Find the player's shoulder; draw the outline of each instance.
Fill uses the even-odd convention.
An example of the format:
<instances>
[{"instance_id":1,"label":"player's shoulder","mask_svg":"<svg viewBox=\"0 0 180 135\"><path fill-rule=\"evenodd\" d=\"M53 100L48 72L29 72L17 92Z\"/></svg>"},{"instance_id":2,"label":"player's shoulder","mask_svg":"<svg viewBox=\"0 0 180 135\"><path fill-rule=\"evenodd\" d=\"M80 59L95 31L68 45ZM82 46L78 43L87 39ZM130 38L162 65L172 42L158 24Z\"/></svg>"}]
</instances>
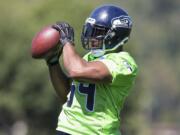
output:
<instances>
[{"instance_id":1,"label":"player's shoulder","mask_svg":"<svg viewBox=\"0 0 180 135\"><path fill-rule=\"evenodd\" d=\"M138 70L138 67L133 57L127 52L122 51L124 52L114 53L110 53L103 56L105 58L102 58L104 62L104 64L105 62L108 67L109 65L109 68L112 68L113 72L117 71L117 73L126 74L136 74Z\"/></svg>"},{"instance_id":2,"label":"player's shoulder","mask_svg":"<svg viewBox=\"0 0 180 135\"><path fill-rule=\"evenodd\" d=\"M109 59L115 61L116 62L125 61L129 63L137 65L134 59L130 54L130 53L123 51L122 52L116 53L110 53L105 55L104 57L105 59Z\"/></svg>"},{"instance_id":3,"label":"player's shoulder","mask_svg":"<svg viewBox=\"0 0 180 135\"><path fill-rule=\"evenodd\" d=\"M113 62L116 66L122 66L122 64L125 65L123 64L127 65L131 65L134 69L137 69L138 67L134 59L130 54L130 53L123 51L122 52L114 53L109 53L97 58L93 57L91 53L92 52L90 52L85 55L84 55L83 59L85 59L87 61L100 61L104 62L109 63L109 64L111 67Z\"/></svg>"}]
</instances>

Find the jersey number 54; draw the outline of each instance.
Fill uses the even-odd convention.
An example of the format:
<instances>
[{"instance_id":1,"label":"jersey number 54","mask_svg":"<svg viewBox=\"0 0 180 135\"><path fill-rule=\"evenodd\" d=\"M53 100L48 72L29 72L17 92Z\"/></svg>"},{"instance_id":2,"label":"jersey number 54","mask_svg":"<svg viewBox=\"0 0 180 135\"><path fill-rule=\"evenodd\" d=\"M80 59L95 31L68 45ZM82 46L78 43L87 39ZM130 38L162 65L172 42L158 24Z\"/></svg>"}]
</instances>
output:
<instances>
[{"instance_id":1,"label":"jersey number 54","mask_svg":"<svg viewBox=\"0 0 180 135\"><path fill-rule=\"evenodd\" d=\"M94 109L95 95L96 91L95 86L95 84L89 84L87 85L86 83L86 85L82 83L80 83L78 87L78 92L86 97L85 99L87 99L83 102L85 102L85 106L87 111L91 111L91 113ZM70 96L67 102L67 106L70 107L71 107L73 100L73 99L75 92L75 86L73 83L71 86L71 91Z\"/></svg>"}]
</instances>

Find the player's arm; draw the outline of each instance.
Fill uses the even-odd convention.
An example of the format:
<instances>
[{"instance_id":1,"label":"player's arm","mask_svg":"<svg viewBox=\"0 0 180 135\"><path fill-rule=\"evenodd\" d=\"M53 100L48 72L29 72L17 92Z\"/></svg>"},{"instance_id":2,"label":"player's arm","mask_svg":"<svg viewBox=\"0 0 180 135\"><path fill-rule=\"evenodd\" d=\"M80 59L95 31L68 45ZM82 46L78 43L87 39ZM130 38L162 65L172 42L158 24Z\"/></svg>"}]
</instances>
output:
<instances>
[{"instance_id":1,"label":"player's arm","mask_svg":"<svg viewBox=\"0 0 180 135\"><path fill-rule=\"evenodd\" d=\"M60 32L60 41L63 46L63 61L65 69L67 73L67 76L73 79L76 79L82 81L86 81L95 83L98 82L103 82L101 83L107 82L105 83L110 82L112 81L112 77L109 71L105 65L101 62L95 61L97 62L88 62L83 59L77 54L75 50L73 40L74 42L74 32L72 27L67 23L62 22L54 25L54 28Z\"/></svg>"},{"instance_id":2,"label":"player's arm","mask_svg":"<svg viewBox=\"0 0 180 135\"><path fill-rule=\"evenodd\" d=\"M67 94L69 91L70 84L69 79L64 73L59 63L59 59L60 55L62 52L62 47L63 46L59 45L57 46L48 52L45 57L46 61L46 62L48 66L50 77L50 79L57 94L60 98L60 99L63 104L66 100Z\"/></svg>"},{"instance_id":3,"label":"player's arm","mask_svg":"<svg viewBox=\"0 0 180 135\"><path fill-rule=\"evenodd\" d=\"M75 50L74 46L70 45L72 44L68 42L64 47L63 50L63 60L64 66L66 70L69 77L75 79L83 81L86 81L96 83L96 82L109 83L112 81L112 76L109 71L105 64L99 61L89 62L86 61L79 56Z\"/></svg>"},{"instance_id":4,"label":"player's arm","mask_svg":"<svg viewBox=\"0 0 180 135\"><path fill-rule=\"evenodd\" d=\"M64 103L66 102L66 98L70 88L70 81L63 72L59 64L58 62L58 64L50 65L48 65L50 77L52 83L55 90L57 94L60 98L61 102Z\"/></svg>"}]
</instances>

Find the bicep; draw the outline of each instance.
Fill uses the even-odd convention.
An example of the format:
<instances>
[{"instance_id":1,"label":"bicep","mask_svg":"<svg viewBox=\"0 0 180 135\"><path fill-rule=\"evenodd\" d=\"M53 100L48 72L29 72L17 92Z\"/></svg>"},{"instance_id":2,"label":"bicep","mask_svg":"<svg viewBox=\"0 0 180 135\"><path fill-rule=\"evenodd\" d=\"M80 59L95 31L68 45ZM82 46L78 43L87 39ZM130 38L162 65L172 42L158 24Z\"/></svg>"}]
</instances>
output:
<instances>
[{"instance_id":1,"label":"bicep","mask_svg":"<svg viewBox=\"0 0 180 135\"><path fill-rule=\"evenodd\" d=\"M91 82L96 83L98 82L103 83L111 83L112 79L112 76L106 65L102 62L98 61L95 61L91 62L84 62L81 67L77 67L80 69L75 68L71 70L70 77L76 80L83 81Z\"/></svg>"}]
</instances>

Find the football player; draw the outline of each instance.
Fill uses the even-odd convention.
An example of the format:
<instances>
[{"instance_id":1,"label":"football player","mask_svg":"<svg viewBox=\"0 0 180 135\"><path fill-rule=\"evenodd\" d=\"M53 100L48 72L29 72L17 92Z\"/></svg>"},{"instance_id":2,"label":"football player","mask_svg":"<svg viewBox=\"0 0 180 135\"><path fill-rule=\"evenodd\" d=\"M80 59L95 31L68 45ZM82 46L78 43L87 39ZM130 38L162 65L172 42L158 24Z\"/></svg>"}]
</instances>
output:
<instances>
[{"instance_id":1,"label":"football player","mask_svg":"<svg viewBox=\"0 0 180 135\"><path fill-rule=\"evenodd\" d=\"M75 51L74 42L74 32L72 27L67 22L60 22L53 25L52 27L60 32L60 38L61 48L47 58L46 59L50 74L52 83L56 91L63 103L62 110L59 116L57 127L58 135L70 135L68 134L77 135L120 135L120 112L134 82L137 72L137 66L134 60L129 53L123 50L123 45L128 41L132 27L132 21L127 12L120 7L113 5L103 5L93 10L89 17L87 18L83 27L81 38L82 46L89 51L83 58ZM59 56L62 55L63 67L59 64Z\"/></svg>"}]
</instances>

